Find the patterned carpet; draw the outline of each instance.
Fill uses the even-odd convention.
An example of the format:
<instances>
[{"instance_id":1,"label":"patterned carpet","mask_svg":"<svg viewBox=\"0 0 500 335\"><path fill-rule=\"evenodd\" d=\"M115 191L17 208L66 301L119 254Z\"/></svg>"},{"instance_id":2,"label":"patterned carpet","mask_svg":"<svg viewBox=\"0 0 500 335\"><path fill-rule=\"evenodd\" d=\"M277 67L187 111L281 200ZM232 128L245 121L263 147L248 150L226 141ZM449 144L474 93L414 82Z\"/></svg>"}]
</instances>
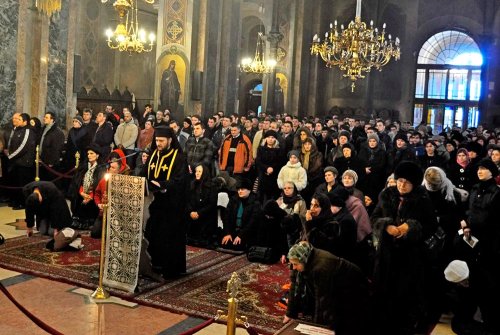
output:
<instances>
[{"instance_id":1,"label":"patterned carpet","mask_svg":"<svg viewBox=\"0 0 500 335\"><path fill-rule=\"evenodd\" d=\"M238 314L247 316L250 324L265 334L271 334L280 329L284 311L275 304L282 295L281 287L288 279L288 268L280 263L271 266L248 262L244 255L239 256L188 246L187 259L188 274L176 280L161 284L144 278L140 279L138 292L132 296L122 291L110 289L110 294L142 304L180 313L207 318L213 318L219 309L227 313L227 282L233 272L238 272L243 286L240 288ZM87 236L82 237L85 248L78 252L51 252L44 248L49 238L36 235L30 238L22 237L9 239L0 248L0 266L12 270L92 289L96 288L98 283L98 270L100 242Z\"/></svg>"},{"instance_id":2,"label":"patterned carpet","mask_svg":"<svg viewBox=\"0 0 500 335\"><path fill-rule=\"evenodd\" d=\"M265 334L272 334L281 328L284 311L275 304L282 295L281 286L287 281L289 272L286 266L279 264L269 266L255 263L249 263L244 256L238 256L226 260L216 265L171 283L166 284L136 297L137 302L174 311L180 311L188 314L206 318L213 317L219 309L227 312L227 299L220 297L227 297L226 289L228 280L233 272L237 272L243 283L238 297L239 301L238 314L247 316L250 324Z\"/></svg>"},{"instance_id":3,"label":"patterned carpet","mask_svg":"<svg viewBox=\"0 0 500 335\"><path fill-rule=\"evenodd\" d=\"M44 247L50 238L36 235L30 238L22 237L8 239L4 245L0 246L0 266L12 270L37 276L80 286L86 288L93 289L98 286L98 277L100 253L100 240L91 238L87 236L82 236L82 241L85 246L83 250L76 252L51 252ZM215 251L192 247L188 247L187 258L188 274L199 271L232 257L232 255L219 253ZM139 278L138 293L146 292L161 285L157 282L146 278ZM114 295L126 298L135 296L119 290L110 289L109 291Z\"/></svg>"}]
</instances>

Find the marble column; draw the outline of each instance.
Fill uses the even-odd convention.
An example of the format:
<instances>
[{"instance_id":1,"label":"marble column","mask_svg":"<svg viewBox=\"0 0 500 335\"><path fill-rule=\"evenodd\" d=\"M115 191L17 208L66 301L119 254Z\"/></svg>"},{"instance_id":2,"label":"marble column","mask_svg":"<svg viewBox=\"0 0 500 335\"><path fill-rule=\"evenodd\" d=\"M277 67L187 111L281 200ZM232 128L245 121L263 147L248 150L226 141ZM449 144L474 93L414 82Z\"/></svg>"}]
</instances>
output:
<instances>
[{"instance_id":1,"label":"marble column","mask_svg":"<svg viewBox=\"0 0 500 335\"><path fill-rule=\"evenodd\" d=\"M274 0L273 3L272 20L272 24L271 29L268 34L267 38L270 43L270 58L277 61L277 50L279 42L283 39L283 35L279 31L279 24L278 20L279 10L279 0ZM266 113L271 115L275 115L275 93L276 71L276 67L273 67L269 77L268 76L267 95Z\"/></svg>"},{"instance_id":2,"label":"marble column","mask_svg":"<svg viewBox=\"0 0 500 335\"><path fill-rule=\"evenodd\" d=\"M29 80L30 76L25 73L28 68L27 63L26 51L32 49L28 45L27 40L27 36L29 33L28 28L30 24L31 20L27 20L31 15L28 10L29 0L19 0L19 9L16 15L17 25L17 43L16 54L13 59L16 61L15 84L15 112L25 112L25 101L29 101L32 99L26 99L26 90L31 87ZM26 18L22 20L17 20L20 17ZM4 5L12 5L7 3ZM15 2L14 0L9 2ZM5 13L7 12L1 11Z\"/></svg>"},{"instance_id":3,"label":"marble column","mask_svg":"<svg viewBox=\"0 0 500 335\"><path fill-rule=\"evenodd\" d=\"M299 115L301 91L300 85L302 77L301 67L302 63L303 47L304 42L302 38L293 38L294 47L290 62L291 72L289 95L291 96L290 101L289 113L296 116ZM305 3L305 0L296 0L294 6L294 15L293 19L294 25L294 36L304 36Z\"/></svg>"},{"instance_id":4,"label":"marble column","mask_svg":"<svg viewBox=\"0 0 500 335\"><path fill-rule=\"evenodd\" d=\"M60 123L66 125L66 129L70 129L72 126L72 118L75 114L77 103L77 95L73 91L78 91L79 87L74 87L74 81L75 75L74 70L74 59L76 47L76 42L78 24L78 20L74 19L68 21L68 37L66 61L67 66L66 69L66 95L65 118L64 120L60 120ZM81 2L79 1L70 1L69 8L69 18L75 18L79 17Z\"/></svg>"},{"instance_id":5,"label":"marble column","mask_svg":"<svg viewBox=\"0 0 500 335\"><path fill-rule=\"evenodd\" d=\"M207 0L206 27L204 54L204 68L202 102L203 109L212 115L218 111L219 105L218 93L220 64L219 63L220 51L219 47L221 23L222 19L221 17L222 13L221 11L223 0Z\"/></svg>"}]
</instances>

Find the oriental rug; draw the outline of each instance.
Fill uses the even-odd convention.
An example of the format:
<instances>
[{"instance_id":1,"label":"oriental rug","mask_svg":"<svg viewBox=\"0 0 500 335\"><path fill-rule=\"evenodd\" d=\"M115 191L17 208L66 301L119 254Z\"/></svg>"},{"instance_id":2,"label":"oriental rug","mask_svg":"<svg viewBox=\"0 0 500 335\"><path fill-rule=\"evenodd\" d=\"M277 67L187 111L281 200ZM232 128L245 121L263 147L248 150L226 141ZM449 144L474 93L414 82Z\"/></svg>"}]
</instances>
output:
<instances>
[{"instance_id":1,"label":"oriental rug","mask_svg":"<svg viewBox=\"0 0 500 335\"><path fill-rule=\"evenodd\" d=\"M15 271L71 284L90 289L95 289L98 285L100 253L100 240L91 238L86 235L81 236L84 247L81 251L52 252L44 247L51 238L35 234L32 238L22 237L8 239L0 248L0 266ZM195 273L224 261L235 256L204 249L187 246L187 264L188 274ZM110 294L124 298L132 298L138 293L146 292L163 284L140 276L136 294L131 294L115 289L109 289Z\"/></svg>"},{"instance_id":2,"label":"oriental rug","mask_svg":"<svg viewBox=\"0 0 500 335\"><path fill-rule=\"evenodd\" d=\"M281 286L288 281L289 270L287 266L279 264L271 265L264 265L256 263L249 263L245 256L237 256L226 260L211 267L162 286L137 296L134 300L139 303L172 311L184 313L205 318L211 318L217 314L217 310L222 310L226 315L228 306L227 282L234 271L238 274L242 283L239 294L238 315L243 315L247 317L250 325L265 334L272 334L281 328L284 311L277 304L283 293Z\"/></svg>"}]
</instances>

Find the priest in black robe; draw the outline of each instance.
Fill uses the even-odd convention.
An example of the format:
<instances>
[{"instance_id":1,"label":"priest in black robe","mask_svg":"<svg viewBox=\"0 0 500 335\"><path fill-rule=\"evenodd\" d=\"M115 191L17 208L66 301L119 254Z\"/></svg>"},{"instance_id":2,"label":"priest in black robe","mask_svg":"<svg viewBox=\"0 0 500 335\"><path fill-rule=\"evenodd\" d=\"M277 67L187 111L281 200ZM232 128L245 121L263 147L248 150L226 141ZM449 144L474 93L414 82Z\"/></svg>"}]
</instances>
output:
<instances>
[{"instance_id":1,"label":"priest in black robe","mask_svg":"<svg viewBox=\"0 0 500 335\"><path fill-rule=\"evenodd\" d=\"M154 195L154 199L148 208L150 216L146 225L145 236L149 243L148 251L151 257L154 272L160 273L166 278L172 278L186 272L186 229L181 215L184 211L184 205L186 201L185 192L187 188L186 178L188 174L186 161L173 130L167 127L156 127L155 132L155 139L153 143L156 147L153 151L144 167L142 174L148 180L148 188Z\"/></svg>"}]
</instances>

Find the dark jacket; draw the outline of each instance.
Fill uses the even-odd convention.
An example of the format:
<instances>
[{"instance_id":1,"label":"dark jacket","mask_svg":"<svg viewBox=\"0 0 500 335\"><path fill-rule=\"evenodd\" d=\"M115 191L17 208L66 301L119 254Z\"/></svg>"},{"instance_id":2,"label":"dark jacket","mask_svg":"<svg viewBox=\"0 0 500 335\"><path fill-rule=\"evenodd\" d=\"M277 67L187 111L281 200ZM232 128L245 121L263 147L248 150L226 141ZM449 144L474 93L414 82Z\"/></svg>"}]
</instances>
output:
<instances>
[{"instance_id":1,"label":"dark jacket","mask_svg":"<svg viewBox=\"0 0 500 335\"><path fill-rule=\"evenodd\" d=\"M68 170L74 167L76 162L75 154L78 152L80 155L80 164L86 160L85 151L87 147L90 143L92 138L91 138L87 127L83 127L79 128L71 128L68 133L68 136L65 147L65 155L64 162L65 166Z\"/></svg>"},{"instance_id":2,"label":"dark jacket","mask_svg":"<svg viewBox=\"0 0 500 335\"><path fill-rule=\"evenodd\" d=\"M65 198L61 191L51 182L43 181L35 181L24 186L23 191L24 196L26 197L33 193L33 192L36 187L40 191L42 198L42 202L39 207L35 210L31 208L26 208L26 223L29 228L33 227L35 222L35 215L37 221L44 219L46 219L50 222L50 226L54 229L61 229L69 226L72 222L71 215Z\"/></svg>"},{"instance_id":3,"label":"dark jacket","mask_svg":"<svg viewBox=\"0 0 500 335\"><path fill-rule=\"evenodd\" d=\"M473 167L470 163L464 168L455 161L450 161L447 169L446 170L446 174L455 187L465 190L469 192L471 190L473 183L473 175L474 171Z\"/></svg>"},{"instance_id":4,"label":"dark jacket","mask_svg":"<svg viewBox=\"0 0 500 335\"><path fill-rule=\"evenodd\" d=\"M193 170L198 164L202 164L207 167L211 167L213 165L213 161L214 149L212 141L204 137L199 138L198 141L194 136L190 136L187 140L185 144L185 151L187 158L187 163Z\"/></svg>"},{"instance_id":5,"label":"dark jacket","mask_svg":"<svg viewBox=\"0 0 500 335\"><path fill-rule=\"evenodd\" d=\"M251 193L248 198L242 199L237 195L235 195L230 199L223 218L223 225L224 235L230 234L233 238L239 236L245 245L255 245L256 230L260 221L262 220L262 210L261 205L257 199L256 195ZM243 206L243 211L241 219L241 227L237 227L237 220L238 208L241 203Z\"/></svg>"},{"instance_id":6,"label":"dark jacket","mask_svg":"<svg viewBox=\"0 0 500 335\"><path fill-rule=\"evenodd\" d=\"M374 276L375 286L375 299L377 314L376 319L379 324L381 334L408 334L413 331L413 326L421 317L425 307L424 290L426 283L424 256L424 240L432 235L438 227L432 204L423 186L414 186L413 190L402 197L396 187L388 187L381 193L379 202L373 213L371 218L374 229L374 237L378 245ZM404 237L395 238L386 232L387 225L399 226L406 222L410 228Z\"/></svg>"},{"instance_id":7,"label":"dark jacket","mask_svg":"<svg viewBox=\"0 0 500 335\"><path fill-rule=\"evenodd\" d=\"M278 146L274 148L270 148L265 145L259 147L257 151L257 156L255 162L259 179L259 192L275 196L279 195L279 190L276 181L281 168L285 164L284 159L284 155L282 149ZM269 167L273 168L273 172L271 174L267 174L267 170Z\"/></svg>"},{"instance_id":8,"label":"dark jacket","mask_svg":"<svg viewBox=\"0 0 500 335\"><path fill-rule=\"evenodd\" d=\"M108 122L104 122L101 126L98 127L94 135L92 142L98 145L102 148L102 155L103 159L107 157L111 151L111 147L110 146L113 142L114 137L114 133L112 125Z\"/></svg>"},{"instance_id":9,"label":"dark jacket","mask_svg":"<svg viewBox=\"0 0 500 335\"><path fill-rule=\"evenodd\" d=\"M40 157L42 161L46 164L50 166L54 166L59 164L64 146L65 137L63 131L54 123L44 136L42 131L43 142L41 144L41 153Z\"/></svg>"},{"instance_id":10,"label":"dark jacket","mask_svg":"<svg viewBox=\"0 0 500 335\"><path fill-rule=\"evenodd\" d=\"M33 130L28 126L22 127L16 127L13 131L12 135L10 139L10 144L8 148L9 154L9 170L17 166L27 167L31 167L35 164L36 148L36 136Z\"/></svg>"},{"instance_id":11,"label":"dark jacket","mask_svg":"<svg viewBox=\"0 0 500 335\"><path fill-rule=\"evenodd\" d=\"M292 318L297 318L299 311L307 315L312 314L313 322L334 329L337 335L360 335L369 334L371 326L370 320L371 312L369 301L368 281L357 266L324 250L313 248L303 271L300 275L304 278L301 282L296 279L299 274L296 270L291 271L291 294L289 298L286 315ZM305 287L305 290L297 288L298 282ZM299 292L294 296L293 292Z\"/></svg>"},{"instance_id":12,"label":"dark jacket","mask_svg":"<svg viewBox=\"0 0 500 335\"><path fill-rule=\"evenodd\" d=\"M373 149L363 146L360 150L358 157L362 162L363 166L370 168L370 173L366 173L363 179L357 185L363 193L371 198L375 202L377 201L379 193L383 188L386 180L387 158L386 152L379 143L377 147Z\"/></svg>"}]
</instances>

